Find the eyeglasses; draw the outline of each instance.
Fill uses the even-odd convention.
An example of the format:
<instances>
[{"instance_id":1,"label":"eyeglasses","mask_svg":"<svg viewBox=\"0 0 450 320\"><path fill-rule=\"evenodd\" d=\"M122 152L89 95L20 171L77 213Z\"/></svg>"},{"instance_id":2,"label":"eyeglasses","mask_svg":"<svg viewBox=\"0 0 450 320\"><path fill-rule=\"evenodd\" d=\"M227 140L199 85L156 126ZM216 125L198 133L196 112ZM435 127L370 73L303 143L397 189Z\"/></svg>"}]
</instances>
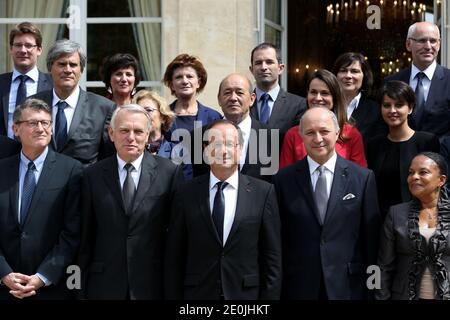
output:
<instances>
[{"instance_id":1,"label":"eyeglasses","mask_svg":"<svg viewBox=\"0 0 450 320\"><path fill-rule=\"evenodd\" d=\"M31 50L35 48L36 47L38 47L38 45L34 45L27 43L24 44L20 43L15 43L11 46L14 47L14 48L19 50L23 47L24 47L28 50Z\"/></svg>"},{"instance_id":2,"label":"eyeglasses","mask_svg":"<svg viewBox=\"0 0 450 320\"><path fill-rule=\"evenodd\" d=\"M409 37L411 38L408 38L422 45L424 45L428 42L432 45L436 45L440 40L441 39L431 38L420 38L418 39Z\"/></svg>"},{"instance_id":3,"label":"eyeglasses","mask_svg":"<svg viewBox=\"0 0 450 320\"><path fill-rule=\"evenodd\" d=\"M19 121L15 123L17 124L26 123L27 127L33 129L39 128L38 127L40 123L43 129L49 129L52 123L52 121L50 120L22 120L24 121Z\"/></svg>"}]
</instances>

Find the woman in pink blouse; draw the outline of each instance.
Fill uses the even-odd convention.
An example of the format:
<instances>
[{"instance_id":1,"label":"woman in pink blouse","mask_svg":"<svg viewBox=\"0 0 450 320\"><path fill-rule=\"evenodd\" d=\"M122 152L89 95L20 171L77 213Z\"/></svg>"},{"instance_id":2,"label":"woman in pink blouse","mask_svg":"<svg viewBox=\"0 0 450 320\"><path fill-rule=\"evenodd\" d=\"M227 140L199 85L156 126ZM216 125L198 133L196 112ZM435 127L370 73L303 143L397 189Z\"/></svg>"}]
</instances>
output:
<instances>
[{"instance_id":1,"label":"woman in pink blouse","mask_svg":"<svg viewBox=\"0 0 450 320\"><path fill-rule=\"evenodd\" d=\"M323 106L328 108L336 114L339 124L340 129L339 138L336 147L337 154L346 159L354 162L363 167L367 167L367 164L364 152L364 145L361 135L358 130L347 122L346 113L342 90L334 74L324 69L315 72L309 82L307 98L308 108L319 106ZM280 169L294 163L299 160L303 159L307 154L304 144L299 132L299 126L295 126L288 130L285 136L280 157Z\"/></svg>"}]
</instances>

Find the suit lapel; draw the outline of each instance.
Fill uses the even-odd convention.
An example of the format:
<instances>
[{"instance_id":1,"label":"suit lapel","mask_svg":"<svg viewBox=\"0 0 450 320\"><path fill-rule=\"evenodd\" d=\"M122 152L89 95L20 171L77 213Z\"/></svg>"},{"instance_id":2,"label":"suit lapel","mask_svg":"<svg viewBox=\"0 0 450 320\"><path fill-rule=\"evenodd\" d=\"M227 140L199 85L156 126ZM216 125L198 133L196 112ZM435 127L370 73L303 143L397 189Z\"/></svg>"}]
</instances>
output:
<instances>
[{"instance_id":1,"label":"suit lapel","mask_svg":"<svg viewBox=\"0 0 450 320\"><path fill-rule=\"evenodd\" d=\"M19 176L20 158L20 154L14 157L12 161L10 161L8 165L10 170L7 170L7 174L6 179L8 182L8 186L10 189L9 198L11 206L10 214L14 214L13 220L19 225L18 217L19 217L18 211L19 183Z\"/></svg>"},{"instance_id":2,"label":"suit lapel","mask_svg":"<svg viewBox=\"0 0 450 320\"><path fill-rule=\"evenodd\" d=\"M88 105L88 96L86 92L80 88L80 92L77 104L68 133L66 143L74 134L74 133L79 126L80 123L85 113L85 106Z\"/></svg>"},{"instance_id":3,"label":"suit lapel","mask_svg":"<svg viewBox=\"0 0 450 320\"><path fill-rule=\"evenodd\" d=\"M444 76L444 72L443 68L439 65L437 65L433 76L431 80L431 82L425 106L425 110L428 114L433 107L434 106L436 97L439 97L445 90Z\"/></svg>"},{"instance_id":4,"label":"suit lapel","mask_svg":"<svg viewBox=\"0 0 450 320\"><path fill-rule=\"evenodd\" d=\"M144 156L142 162L141 174L139 180L139 185L138 185L133 205L132 214L135 212L145 197L149 195L150 190L154 184L155 179L157 174L157 163L155 159L148 152L144 152Z\"/></svg>"},{"instance_id":5,"label":"suit lapel","mask_svg":"<svg viewBox=\"0 0 450 320\"><path fill-rule=\"evenodd\" d=\"M321 224L321 219L318 210L314 201L314 196L313 192L312 185L308 163L306 158L305 158L296 164L297 168L297 177L293 179L296 181L297 186L299 189L310 208L310 212L313 212L316 218L318 223ZM297 194L294 189L292 194Z\"/></svg>"},{"instance_id":6,"label":"suit lapel","mask_svg":"<svg viewBox=\"0 0 450 320\"><path fill-rule=\"evenodd\" d=\"M207 227L213 238L215 238L217 242L221 245L221 241L218 234L213 222L209 199L210 195L209 188L209 179L210 175L208 170L208 174L201 175L197 180L198 185L199 183L199 191L197 194L197 202L200 214L204 220Z\"/></svg>"},{"instance_id":7,"label":"suit lapel","mask_svg":"<svg viewBox=\"0 0 450 320\"><path fill-rule=\"evenodd\" d=\"M37 93L40 92L47 90L50 87L47 78L48 80L47 75L39 71L38 84L37 89Z\"/></svg>"},{"instance_id":8,"label":"suit lapel","mask_svg":"<svg viewBox=\"0 0 450 320\"><path fill-rule=\"evenodd\" d=\"M259 116L257 108L257 99L255 99L254 103L251 108L250 111L250 113L251 117L259 121ZM256 91L255 94L256 96Z\"/></svg>"},{"instance_id":9,"label":"suit lapel","mask_svg":"<svg viewBox=\"0 0 450 320\"><path fill-rule=\"evenodd\" d=\"M246 214L246 213L251 211L251 207L252 203L248 200L251 196L250 194L254 191L249 180L245 175L239 174L238 192L237 199L235 214L231 229L224 247L228 246L232 237L233 237L237 230L242 219Z\"/></svg>"},{"instance_id":10,"label":"suit lapel","mask_svg":"<svg viewBox=\"0 0 450 320\"><path fill-rule=\"evenodd\" d=\"M285 105L286 95L284 91L280 87L280 90L276 99L273 106L270 118L269 119L268 125L271 127L276 127L276 122L277 124L279 120L281 120L284 115L283 105Z\"/></svg>"},{"instance_id":11,"label":"suit lapel","mask_svg":"<svg viewBox=\"0 0 450 320\"><path fill-rule=\"evenodd\" d=\"M9 101L9 96L11 85L12 77L12 73L7 73L2 79L0 83L0 87L2 91L2 96L1 96L3 108L2 113L3 111L3 115L4 123L6 131L6 136L7 134L8 129Z\"/></svg>"},{"instance_id":12,"label":"suit lapel","mask_svg":"<svg viewBox=\"0 0 450 320\"><path fill-rule=\"evenodd\" d=\"M116 156L111 156L105 163L103 169L103 178L105 181L105 185L111 190L114 199L116 199L124 215L126 214L123 202L119 176L118 171L118 164Z\"/></svg>"},{"instance_id":13,"label":"suit lapel","mask_svg":"<svg viewBox=\"0 0 450 320\"><path fill-rule=\"evenodd\" d=\"M333 215L336 214L337 210L335 210L336 205L341 202L344 195L348 181L348 168L344 161L338 155L337 158L333 179L330 195L328 202L327 211L324 224L331 220Z\"/></svg>"}]
</instances>

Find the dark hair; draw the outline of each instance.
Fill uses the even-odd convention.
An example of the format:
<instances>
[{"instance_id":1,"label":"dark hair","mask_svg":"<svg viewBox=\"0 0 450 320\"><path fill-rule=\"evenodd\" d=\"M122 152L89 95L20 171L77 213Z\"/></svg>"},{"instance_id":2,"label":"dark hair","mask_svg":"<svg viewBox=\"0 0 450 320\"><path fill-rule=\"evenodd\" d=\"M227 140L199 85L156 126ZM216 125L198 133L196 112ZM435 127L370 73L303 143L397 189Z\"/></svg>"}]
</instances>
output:
<instances>
[{"instance_id":1,"label":"dark hair","mask_svg":"<svg viewBox=\"0 0 450 320\"><path fill-rule=\"evenodd\" d=\"M204 88L207 82L207 72L200 60L196 57L188 54L180 54L171 61L167 67L164 75L163 80L164 84L171 90L171 94L175 96L175 91L171 88L173 75L176 69L183 67L192 67L196 72L199 79L199 88L197 89L197 93L200 93Z\"/></svg>"},{"instance_id":2,"label":"dark hair","mask_svg":"<svg viewBox=\"0 0 450 320\"><path fill-rule=\"evenodd\" d=\"M135 82L134 83L134 88L136 88L141 80L139 68L139 63L137 59L131 54L127 53L119 53L106 57L103 61L102 79L108 89L111 85L111 78L112 74L118 70L130 67L134 69Z\"/></svg>"},{"instance_id":3,"label":"dark hair","mask_svg":"<svg viewBox=\"0 0 450 320\"><path fill-rule=\"evenodd\" d=\"M447 163L444 157L440 154L433 152L428 152L421 152L414 157L420 156L424 156L432 160L436 163L437 166L441 175L444 175L448 177L448 168Z\"/></svg>"},{"instance_id":4,"label":"dark hair","mask_svg":"<svg viewBox=\"0 0 450 320\"><path fill-rule=\"evenodd\" d=\"M10 32L9 37L9 42L10 46L12 46L14 41L14 37L26 34L32 35L35 38L36 44L40 49L42 46L42 37L40 29L35 25L29 22L22 22L14 27Z\"/></svg>"},{"instance_id":5,"label":"dark hair","mask_svg":"<svg viewBox=\"0 0 450 320\"><path fill-rule=\"evenodd\" d=\"M340 84L335 75L329 71L324 69L321 69L315 72L314 72L310 79L309 79L307 87L309 93L309 88L311 83L313 79L318 79L324 82L327 86L332 96L333 100L333 106L332 110L335 114L337 118L339 125L340 132L339 133L339 138L338 138L341 143L348 139L344 136L344 124L348 123L346 113L346 109L344 101L343 94Z\"/></svg>"},{"instance_id":6,"label":"dark hair","mask_svg":"<svg viewBox=\"0 0 450 320\"><path fill-rule=\"evenodd\" d=\"M244 140L242 132L238 125L233 122L226 119L219 119L212 122L207 125L204 132L208 132L208 130L213 128L218 125L223 124L228 124L233 126L237 130L238 134L238 140L240 145L243 146L244 142ZM204 142L204 146L207 146L209 143L209 141L205 141L207 142Z\"/></svg>"},{"instance_id":7,"label":"dark hair","mask_svg":"<svg viewBox=\"0 0 450 320\"><path fill-rule=\"evenodd\" d=\"M251 65L253 65L253 60L254 52L259 50L272 48L273 49L274 49L276 53L276 57L279 64L283 63L282 62L281 53L279 49L274 45L271 43L265 42L256 46L251 52Z\"/></svg>"},{"instance_id":8,"label":"dark hair","mask_svg":"<svg viewBox=\"0 0 450 320\"><path fill-rule=\"evenodd\" d=\"M359 62L363 73L363 78L362 85L360 91L370 92L371 88L373 84L373 75L370 66L363 55L359 53L352 52L348 52L341 55L337 58L335 62L332 71L336 76L340 70L340 69L348 67L356 61Z\"/></svg>"},{"instance_id":9,"label":"dark hair","mask_svg":"<svg viewBox=\"0 0 450 320\"><path fill-rule=\"evenodd\" d=\"M27 109L31 109L35 111L42 111L50 115L52 114L52 110L50 108L47 103L42 100L38 99L28 98L21 104L16 108L13 114L13 123L17 123L22 120L22 115L23 111Z\"/></svg>"},{"instance_id":10,"label":"dark hair","mask_svg":"<svg viewBox=\"0 0 450 320\"><path fill-rule=\"evenodd\" d=\"M385 83L382 88L380 92L380 106L383 103L383 99L385 95L392 99L400 102L407 103L409 107L413 110L415 106L416 100L415 93L409 85L401 81L393 80Z\"/></svg>"}]
</instances>

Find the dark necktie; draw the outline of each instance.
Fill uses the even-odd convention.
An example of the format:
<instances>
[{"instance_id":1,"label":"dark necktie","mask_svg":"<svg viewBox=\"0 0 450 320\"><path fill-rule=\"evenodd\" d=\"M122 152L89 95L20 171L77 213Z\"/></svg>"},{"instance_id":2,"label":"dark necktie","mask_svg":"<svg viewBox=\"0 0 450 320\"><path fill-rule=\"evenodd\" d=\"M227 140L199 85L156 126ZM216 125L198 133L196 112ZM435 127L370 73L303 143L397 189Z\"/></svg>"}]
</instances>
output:
<instances>
[{"instance_id":1,"label":"dark necktie","mask_svg":"<svg viewBox=\"0 0 450 320\"><path fill-rule=\"evenodd\" d=\"M36 185L35 174L34 176L35 165L31 160L28 164L28 168L25 175L22 191L21 199L20 220L20 224L23 225L25 221L28 214L29 209Z\"/></svg>"},{"instance_id":2,"label":"dark necktie","mask_svg":"<svg viewBox=\"0 0 450 320\"><path fill-rule=\"evenodd\" d=\"M55 139L57 147L57 151L61 151L64 146L66 142L67 136L67 119L65 115L64 109L68 107L68 104L64 101L60 100L57 104L58 111L56 116L55 131Z\"/></svg>"},{"instance_id":3,"label":"dark necktie","mask_svg":"<svg viewBox=\"0 0 450 320\"><path fill-rule=\"evenodd\" d=\"M225 182L220 181L216 183L217 189L214 200L212 216L213 221L218 234L222 244L223 244L223 227L224 223L225 203L223 191L223 190L228 184L229 183Z\"/></svg>"},{"instance_id":4,"label":"dark necktie","mask_svg":"<svg viewBox=\"0 0 450 320\"><path fill-rule=\"evenodd\" d=\"M316 205L318 209L319 215L321 220L321 224L325 223L324 222L327 208L328 198L327 190L325 173L324 172L325 168L323 166L319 166L316 170L319 172L319 176L315 186L314 195Z\"/></svg>"},{"instance_id":5,"label":"dark necktie","mask_svg":"<svg viewBox=\"0 0 450 320\"><path fill-rule=\"evenodd\" d=\"M29 77L26 75L20 75L15 79L19 79L20 81L20 83L18 87L16 98L16 107L25 101L26 97L27 97L26 82L27 81Z\"/></svg>"},{"instance_id":6,"label":"dark necktie","mask_svg":"<svg viewBox=\"0 0 450 320\"><path fill-rule=\"evenodd\" d=\"M127 172L126 178L125 179L123 185L122 191L125 209L127 214L130 214L132 210L133 203L136 190L135 184L131 174L134 168L132 164L131 163L127 163L124 167L124 168Z\"/></svg>"},{"instance_id":7,"label":"dark necktie","mask_svg":"<svg viewBox=\"0 0 450 320\"><path fill-rule=\"evenodd\" d=\"M420 72L416 74L417 84L415 91L416 99L416 105L413 118L414 120L414 129L420 129L422 121L423 114L425 107L425 98L424 89L422 81L425 76L424 72Z\"/></svg>"},{"instance_id":8,"label":"dark necktie","mask_svg":"<svg viewBox=\"0 0 450 320\"><path fill-rule=\"evenodd\" d=\"M270 110L268 102L269 102L270 96L269 94L265 93L260 97L261 104L260 109L260 114L259 121L264 124L267 124L269 120L270 114Z\"/></svg>"}]
</instances>

